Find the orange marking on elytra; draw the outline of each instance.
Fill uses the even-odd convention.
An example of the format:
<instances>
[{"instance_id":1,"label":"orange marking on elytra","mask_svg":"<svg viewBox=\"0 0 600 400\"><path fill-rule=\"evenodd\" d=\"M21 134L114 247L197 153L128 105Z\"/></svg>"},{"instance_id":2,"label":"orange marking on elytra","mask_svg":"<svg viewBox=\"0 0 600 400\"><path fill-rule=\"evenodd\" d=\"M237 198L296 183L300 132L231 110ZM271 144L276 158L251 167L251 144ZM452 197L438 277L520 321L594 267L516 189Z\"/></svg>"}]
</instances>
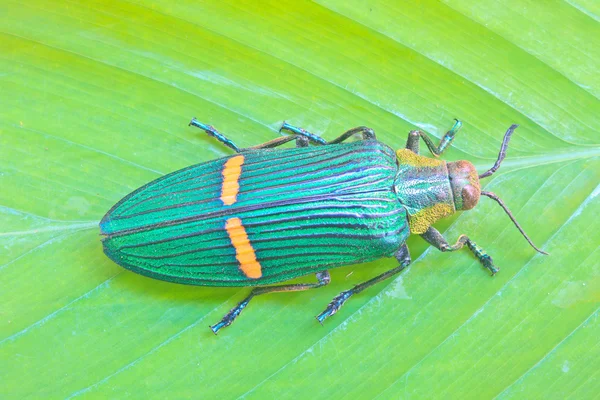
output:
<instances>
[{"instance_id":1,"label":"orange marking on elytra","mask_svg":"<svg viewBox=\"0 0 600 400\"><path fill-rule=\"evenodd\" d=\"M236 258L239 262L241 271L249 278L256 279L262 277L262 271L260 263L258 262L253 248L248 238L247 234L240 218L235 217L227 219L225 228L236 251Z\"/></svg>"},{"instance_id":2,"label":"orange marking on elytra","mask_svg":"<svg viewBox=\"0 0 600 400\"><path fill-rule=\"evenodd\" d=\"M244 155L238 155L229 159L224 165L222 173L223 179L221 195L220 200L226 205L231 205L236 202L239 191L239 178L241 174L241 168L244 162Z\"/></svg>"}]
</instances>

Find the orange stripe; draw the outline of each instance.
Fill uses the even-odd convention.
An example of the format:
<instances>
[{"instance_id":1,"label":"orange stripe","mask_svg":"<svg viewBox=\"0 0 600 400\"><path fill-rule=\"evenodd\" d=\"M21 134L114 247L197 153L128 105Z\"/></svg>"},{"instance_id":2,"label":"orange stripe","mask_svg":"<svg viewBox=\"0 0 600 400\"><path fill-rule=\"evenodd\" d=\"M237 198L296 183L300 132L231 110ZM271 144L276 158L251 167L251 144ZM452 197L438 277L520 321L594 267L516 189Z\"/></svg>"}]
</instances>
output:
<instances>
[{"instance_id":1,"label":"orange stripe","mask_svg":"<svg viewBox=\"0 0 600 400\"><path fill-rule=\"evenodd\" d=\"M257 279L262 276L261 264L257 261L253 247L250 243L246 232L241 220L236 217L235 218L231 218L226 221L226 229L230 239L236 251L236 257L240 265L241 271L249 278Z\"/></svg>"},{"instance_id":2,"label":"orange stripe","mask_svg":"<svg viewBox=\"0 0 600 400\"><path fill-rule=\"evenodd\" d=\"M219 198L223 201L224 205L231 205L236 202L239 191L239 178L241 174L241 167L244 162L244 155L239 155L231 158L224 165L222 173L223 179L221 197Z\"/></svg>"}]
</instances>

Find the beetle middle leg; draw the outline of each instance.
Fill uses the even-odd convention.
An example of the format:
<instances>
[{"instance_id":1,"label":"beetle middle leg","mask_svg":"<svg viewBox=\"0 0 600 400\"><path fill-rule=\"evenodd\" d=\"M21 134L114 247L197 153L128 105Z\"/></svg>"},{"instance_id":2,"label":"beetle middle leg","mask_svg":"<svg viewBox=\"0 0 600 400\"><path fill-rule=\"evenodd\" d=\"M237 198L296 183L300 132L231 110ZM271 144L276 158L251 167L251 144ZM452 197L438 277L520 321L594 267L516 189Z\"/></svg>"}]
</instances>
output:
<instances>
[{"instance_id":1,"label":"beetle middle leg","mask_svg":"<svg viewBox=\"0 0 600 400\"><path fill-rule=\"evenodd\" d=\"M361 134L363 139L363 140L372 139L376 139L376 135L372 129L364 126L361 126L348 130L338 137L330 141L326 141L320 137L302 128L296 127L284 122L280 130L286 130L294 133L297 135L305 136L306 137L313 142L324 145L331 144L336 144L340 143L357 134Z\"/></svg>"},{"instance_id":2,"label":"beetle middle leg","mask_svg":"<svg viewBox=\"0 0 600 400\"><path fill-rule=\"evenodd\" d=\"M454 245L450 245L440 232L430 226L427 231L419 236L423 237L428 242L443 252L450 251L455 251L461 249L465 244L477 258L483 266L489 270L494 276L499 270L494 264L492 258L480 247L466 235L462 234Z\"/></svg>"},{"instance_id":3,"label":"beetle middle leg","mask_svg":"<svg viewBox=\"0 0 600 400\"><path fill-rule=\"evenodd\" d=\"M361 292L367 288L372 286L401 272L411 263L411 259L409 250L406 244L403 244L396 253L395 256L400 265L397 267L385 272L384 273L341 293L332 300L324 311L315 318L322 324L326 318L336 313L347 300L353 295Z\"/></svg>"},{"instance_id":4,"label":"beetle middle leg","mask_svg":"<svg viewBox=\"0 0 600 400\"><path fill-rule=\"evenodd\" d=\"M278 292L301 291L318 288L328 285L331 281L329 272L327 270L316 273L317 283L294 284L273 286L259 287L253 289L249 295L223 317L221 321L214 325L210 326L211 330L216 334L222 328L230 325L239 315L245 308L253 297L263 294Z\"/></svg>"},{"instance_id":5,"label":"beetle middle leg","mask_svg":"<svg viewBox=\"0 0 600 400\"><path fill-rule=\"evenodd\" d=\"M456 121L452 128L447 132L441 140L438 146L435 146L432 139L424 132L416 130L410 132L407 141L406 148L419 155L419 140L422 138L432 154L437 157L441 155L454 139L455 135L463 124L458 120L454 120Z\"/></svg>"}]
</instances>

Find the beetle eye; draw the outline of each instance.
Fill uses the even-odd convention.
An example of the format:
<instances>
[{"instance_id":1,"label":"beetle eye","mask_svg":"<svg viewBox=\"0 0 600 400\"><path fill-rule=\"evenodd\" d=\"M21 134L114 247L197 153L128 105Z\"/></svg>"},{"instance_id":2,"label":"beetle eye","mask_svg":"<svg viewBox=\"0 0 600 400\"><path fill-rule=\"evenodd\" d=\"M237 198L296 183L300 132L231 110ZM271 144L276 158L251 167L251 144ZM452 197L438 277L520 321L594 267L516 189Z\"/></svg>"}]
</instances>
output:
<instances>
[{"instance_id":1,"label":"beetle eye","mask_svg":"<svg viewBox=\"0 0 600 400\"><path fill-rule=\"evenodd\" d=\"M473 209L478 202L480 195L479 190L472 185L468 184L469 185L464 186L461 193L462 195L462 200L463 202L462 209L465 210Z\"/></svg>"}]
</instances>

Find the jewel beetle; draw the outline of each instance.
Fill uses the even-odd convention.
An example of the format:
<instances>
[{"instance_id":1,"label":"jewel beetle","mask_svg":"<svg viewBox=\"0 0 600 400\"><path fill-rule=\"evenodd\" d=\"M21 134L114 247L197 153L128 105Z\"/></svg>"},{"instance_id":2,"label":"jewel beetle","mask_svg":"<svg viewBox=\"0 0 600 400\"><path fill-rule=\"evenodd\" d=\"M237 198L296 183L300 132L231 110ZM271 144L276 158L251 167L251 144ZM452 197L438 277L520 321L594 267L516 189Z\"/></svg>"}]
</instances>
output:
<instances>
[{"instance_id":1,"label":"jewel beetle","mask_svg":"<svg viewBox=\"0 0 600 400\"><path fill-rule=\"evenodd\" d=\"M397 267L341 293L316 317L319 322L336 313L349 297L400 272L410 264L411 258L405 240L412 234L417 234L442 252L458 250L466 246L492 275L498 271L491 257L465 234L452 245L431 224L458 211L473 209L482 195L497 201L535 251L546 254L535 246L497 195L481 190L480 179L493 175L505 157L509 141L517 125L512 125L505 134L497 160L491 169L479 175L469 161L446 162L438 158L453 140L461 125L458 119L436 147L426 132L410 131L405 148L395 151L377 139L374 130L357 126L331 141L284 122L281 129L291 133L253 147L241 148L213 127L193 118L190 125L201 129L233 150L235 154L188 167L164 176L139 188L118 202L101 220L100 227L105 254L118 264L139 274L175 283L211 286L255 286L248 296L211 328L214 333L231 324L255 296L273 292L300 291L326 286L330 281L329 269L345 265L367 262L384 257L395 257L399 263ZM318 282L273 285L294 278L314 273ZM434 157L424 157L418 153L421 139ZM296 147L276 148L291 141L295 141ZM361 140L346 141L359 135Z\"/></svg>"}]
</instances>

